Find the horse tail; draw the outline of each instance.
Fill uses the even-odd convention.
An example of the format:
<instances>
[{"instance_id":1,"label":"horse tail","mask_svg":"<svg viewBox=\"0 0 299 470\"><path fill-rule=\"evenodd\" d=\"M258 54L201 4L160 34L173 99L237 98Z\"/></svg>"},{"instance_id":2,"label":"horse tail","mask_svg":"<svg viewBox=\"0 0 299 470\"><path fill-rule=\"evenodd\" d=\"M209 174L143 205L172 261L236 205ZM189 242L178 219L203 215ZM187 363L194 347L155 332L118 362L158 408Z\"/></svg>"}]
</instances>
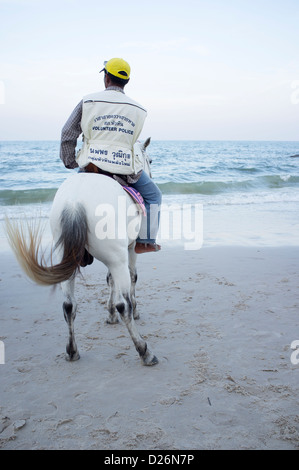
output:
<instances>
[{"instance_id":1,"label":"horse tail","mask_svg":"<svg viewBox=\"0 0 299 470\"><path fill-rule=\"evenodd\" d=\"M60 283L69 279L77 273L84 258L85 250L85 245L87 244L88 226L85 208L80 203L75 206L67 206L63 209L60 219L61 234L53 250L60 248L62 255L60 263L47 265L45 262L45 253L41 250L42 232L40 223L33 225L29 222L25 220L27 237L24 228L24 222L19 225L13 224L6 218L6 231L9 242L21 266L29 278L38 284L43 285L52 285ZM51 251L51 260L52 258L53 248Z\"/></svg>"}]
</instances>

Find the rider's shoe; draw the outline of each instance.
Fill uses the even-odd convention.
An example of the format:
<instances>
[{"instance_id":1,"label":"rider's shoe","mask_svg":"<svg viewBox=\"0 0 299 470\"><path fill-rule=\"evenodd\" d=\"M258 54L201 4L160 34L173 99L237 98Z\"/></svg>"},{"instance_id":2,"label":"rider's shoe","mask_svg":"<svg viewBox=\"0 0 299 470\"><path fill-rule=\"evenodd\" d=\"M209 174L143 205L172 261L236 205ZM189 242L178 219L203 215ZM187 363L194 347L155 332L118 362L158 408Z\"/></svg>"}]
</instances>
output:
<instances>
[{"instance_id":1,"label":"rider's shoe","mask_svg":"<svg viewBox=\"0 0 299 470\"><path fill-rule=\"evenodd\" d=\"M161 246L155 243L146 243L136 242L135 251L138 255L139 254L150 252L156 252L161 250Z\"/></svg>"}]
</instances>

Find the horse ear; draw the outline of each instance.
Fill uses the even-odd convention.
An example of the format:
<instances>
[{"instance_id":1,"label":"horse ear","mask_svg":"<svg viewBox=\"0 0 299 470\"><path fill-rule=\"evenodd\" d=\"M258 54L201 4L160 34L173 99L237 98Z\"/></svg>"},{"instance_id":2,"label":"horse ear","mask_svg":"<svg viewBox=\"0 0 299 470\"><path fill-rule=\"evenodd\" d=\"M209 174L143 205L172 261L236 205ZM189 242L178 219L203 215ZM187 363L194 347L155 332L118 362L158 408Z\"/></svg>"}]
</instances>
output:
<instances>
[{"instance_id":1,"label":"horse ear","mask_svg":"<svg viewBox=\"0 0 299 470\"><path fill-rule=\"evenodd\" d=\"M150 137L148 138L147 138L143 145L144 150L149 146L151 139L151 137Z\"/></svg>"}]
</instances>

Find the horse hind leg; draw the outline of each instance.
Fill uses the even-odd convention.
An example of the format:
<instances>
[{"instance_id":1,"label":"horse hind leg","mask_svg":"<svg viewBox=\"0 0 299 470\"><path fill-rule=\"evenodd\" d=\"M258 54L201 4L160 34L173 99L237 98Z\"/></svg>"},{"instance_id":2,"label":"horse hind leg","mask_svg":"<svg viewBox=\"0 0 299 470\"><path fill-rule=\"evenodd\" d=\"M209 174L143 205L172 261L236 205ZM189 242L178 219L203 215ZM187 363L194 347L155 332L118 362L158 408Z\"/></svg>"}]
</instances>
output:
<instances>
[{"instance_id":1,"label":"horse hind leg","mask_svg":"<svg viewBox=\"0 0 299 470\"><path fill-rule=\"evenodd\" d=\"M144 365L149 366L154 365L158 363L158 359L150 350L145 340L141 336L138 331L134 319L132 309L132 304L130 300L129 295L123 295L123 301L116 304L116 308L118 311L129 332L134 344L137 351Z\"/></svg>"},{"instance_id":2,"label":"horse hind leg","mask_svg":"<svg viewBox=\"0 0 299 470\"><path fill-rule=\"evenodd\" d=\"M76 343L75 339L74 328L74 321L76 317L77 304L74 298L74 285L75 279L73 278L61 284L61 286L65 297L65 301L63 303L63 309L64 317L67 323L69 332L68 341L66 348L67 355L66 359L70 361L75 361L81 358L80 357Z\"/></svg>"},{"instance_id":3,"label":"horse hind leg","mask_svg":"<svg viewBox=\"0 0 299 470\"><path fill-rule=\"evenodd\" d=\"M130 297L130 275L127 267L123 270L118 269L116 275L113 274L114 284L115 306L122 320L125 324L127 328L143 364L149 366L157 364L158 360L148 347L146 342L139 333L134 320L132 303ZM125 285L124 287L124 281L126 280Z\"/></svg>"}]
</instances>

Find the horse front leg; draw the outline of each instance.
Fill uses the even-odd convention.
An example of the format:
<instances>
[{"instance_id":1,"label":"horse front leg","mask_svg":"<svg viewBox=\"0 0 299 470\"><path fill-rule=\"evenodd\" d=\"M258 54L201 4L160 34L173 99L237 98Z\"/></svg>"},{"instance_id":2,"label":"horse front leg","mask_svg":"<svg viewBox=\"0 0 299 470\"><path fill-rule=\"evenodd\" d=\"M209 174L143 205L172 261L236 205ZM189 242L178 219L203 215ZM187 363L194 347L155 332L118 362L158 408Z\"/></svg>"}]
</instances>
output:
<instances>
[{"instance_id":1,"label":"horse front leg","mask_svg":"<svg viewBox=\"0 0 299 470\"><path fill-rule=\"evenodd\" d=\"M115 299L114 290L114 282L112 276L110 272L108 272L107 277L107 283L110 288L110 293L109 298L107 303L107 307L109 314L106 320L107 325L108 324L114 324L119 323L118 315L115 304L114 297Z\"/></svg>"},{"instance_id":2,"label":"horse front leg","mask_svg":"<svg viewBox=\"0 0 299 470\"><path fill-rule=\"evenodd\" d=\"M62 289L65 299L63 303L63 309L64 317L67 323L69 332L68 341L66 348L67 355L66 359L70 361L75 361L81 358L80 357L76 343L75 339L74 330L74 321L76 317L77 304L74 297L74 289L75 279L74 277L69 280L61 284Z\"/></svg>"},{"instance_id":3,"label":"horse front leg","mask_svg":"<svg viewBox=\"0 0 299 470\"><path fill-rule=\"evenodd\" d=\"M129 249L129 268L131 280L131 284L130 295L132 306L133 312L133 316L135 320L139 319L140 317L139 313L137 311L137 304L136 300L135 291L137 279L137 272L136 265L137 255L135 252L135 244L133 244Z\"/></svg>"}]
</instances>

